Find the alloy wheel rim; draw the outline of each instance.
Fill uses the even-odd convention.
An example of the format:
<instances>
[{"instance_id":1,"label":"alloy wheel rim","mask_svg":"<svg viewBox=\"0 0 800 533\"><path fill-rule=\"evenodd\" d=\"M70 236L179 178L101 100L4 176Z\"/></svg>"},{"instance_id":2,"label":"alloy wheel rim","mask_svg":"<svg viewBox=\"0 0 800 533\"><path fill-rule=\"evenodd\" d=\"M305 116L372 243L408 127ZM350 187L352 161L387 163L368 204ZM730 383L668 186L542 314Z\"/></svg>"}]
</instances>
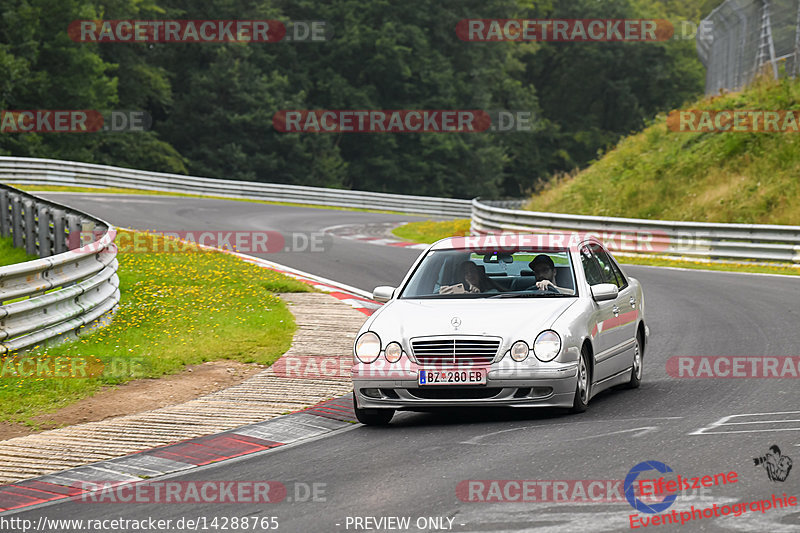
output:
<instances>
[{"instance_id":1,"label":"alloy wheel rim","mask_svg":"<svg viewBox=\"0 0 800 533\"><path fill-rule=\"evenodd\" d=\"M579 392L581 400L585 403L587 399L588 379L586 365L583 357L581 357L579 368L579 376L578 385L580 392Z\"/></svg>"},{"instance_id":2,"label":"alloy wheel rim","mask_svg":"<svg viewBox=\"0 0 800 533\"><path fill-rule=\"evenodd\" d=\"M635 345L634 361L633 363L634 365L634 371L637 379L641 379L642 373L642 365L640 349L638 339Z\"/></svg>"}]
</instances>

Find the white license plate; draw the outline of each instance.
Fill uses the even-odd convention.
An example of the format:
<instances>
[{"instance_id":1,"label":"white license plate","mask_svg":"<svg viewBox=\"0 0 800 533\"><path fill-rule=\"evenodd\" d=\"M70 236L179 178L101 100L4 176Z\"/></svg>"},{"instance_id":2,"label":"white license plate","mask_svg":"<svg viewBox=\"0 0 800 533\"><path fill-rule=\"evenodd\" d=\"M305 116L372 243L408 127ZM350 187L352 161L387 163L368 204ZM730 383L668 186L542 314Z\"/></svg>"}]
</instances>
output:
<instances>
[{"instance_id":1,"label":"white license plate","mask_svg":"<svg viewBox=\"0 0 800 533\"><path fill-rule=\"evenodd\" d=\"M486 371L483 369L472 369L470 370L420 370L418 383L421 385L486 385Z\"/></svg>"}]
</instances>

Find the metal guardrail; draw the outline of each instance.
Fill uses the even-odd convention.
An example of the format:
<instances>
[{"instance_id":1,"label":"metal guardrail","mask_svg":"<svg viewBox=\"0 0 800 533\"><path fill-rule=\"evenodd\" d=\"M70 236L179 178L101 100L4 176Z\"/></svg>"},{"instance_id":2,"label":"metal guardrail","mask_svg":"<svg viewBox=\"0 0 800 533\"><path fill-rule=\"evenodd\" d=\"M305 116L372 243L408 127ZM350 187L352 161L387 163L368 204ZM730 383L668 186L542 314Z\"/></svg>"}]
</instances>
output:
<instances>
[{"instance_id":1,"label":"metal guardrail","mask_svg":"<svg viewBox=\"0 0 800 533\"><path fill-rule=\"evenodd\" d=\"M135 170L108 166L47 159L0 157L0 178L7 183L91 187L114 187L237 198L328 206L386 210L456 218L466 218L470 216L471 209L469 200L428 197L267 183L235 181Z\"/></svg>"},{"instance_id":2,"label":"metal guardrail","mask_svg":"<svg viewBox=\"0 0 800 533\"><path fill-rule=\"evenodd\" d=\"M484 200L482 203L485 205L497 208L502 208L512 210L522 209L522 207L529 201L525 199L517 199L515 200Z\"/></svg>"},{"instance_id":3,"label":"metal guardrail","mask_svg":"<svg viewBox=\"0 0 800 533\"><path fill-rule=\"evenodd\" d=\"M476 199L472 203L471 229L473 233L482 234L500 232L575 232L581 235L590 234L599 238L608 248L617 253L650 254L710 259L774 261L800 263L800 226L706 223L589 216L514 210L494 206Z\"/></svg>"},{"instance_id":4,"label":"metal guardrail","mask_svg":"<svg viewBox=\"0 0 800 533\"><path fill-rule=\"evenodd\" d=\"M105 315L116 307L120 299L117 254L117 249L113 242L116 234L114 227L99 219L87 214L35 196L5 185L0 185L0 235L11 238L15 247L24 248L28 254L39 255L39 259L22 263L0 267L0 356L63 339L76 336L79 329L103 325ZM91 242L96 235L101 235L96 242Z\"/></svg>"}]
</instances>

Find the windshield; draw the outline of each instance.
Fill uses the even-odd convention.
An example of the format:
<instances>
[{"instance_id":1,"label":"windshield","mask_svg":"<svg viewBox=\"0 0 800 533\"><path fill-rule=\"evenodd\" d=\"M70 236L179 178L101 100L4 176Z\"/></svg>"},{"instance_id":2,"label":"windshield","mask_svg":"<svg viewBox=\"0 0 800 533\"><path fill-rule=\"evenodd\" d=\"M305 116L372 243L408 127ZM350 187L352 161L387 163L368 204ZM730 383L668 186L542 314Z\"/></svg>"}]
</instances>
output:
<instances>
[{"instance_id":1,"label":"windshield","mask_svg":"<svg viewBox=\"0 0 800 533\"><path fill-rule=\"evenodd\" d=\"M512 252L492 250L482 250L454 249L429 252L417 268L399 298L461 298L570 297L576 295L574 274L570 255L567 250L524 249Z\"/></svg>"}]
</instances>

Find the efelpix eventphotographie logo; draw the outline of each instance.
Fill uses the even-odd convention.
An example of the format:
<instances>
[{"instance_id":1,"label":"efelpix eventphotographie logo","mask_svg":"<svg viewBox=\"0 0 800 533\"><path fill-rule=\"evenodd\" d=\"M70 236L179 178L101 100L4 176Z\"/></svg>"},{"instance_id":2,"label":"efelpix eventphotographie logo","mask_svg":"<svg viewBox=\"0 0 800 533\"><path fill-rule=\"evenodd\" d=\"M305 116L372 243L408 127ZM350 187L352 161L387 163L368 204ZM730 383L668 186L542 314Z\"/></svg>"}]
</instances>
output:
<instances>
[{"instance_id":1,"label":"efelpix eventphotographie logo","mask_svg":"<svg viewBox=\"0 0 800 533\"><path fill-rule=\"evenodd\" d=\"M770 510L797 507L797 497L793 496L773 494L763 499L725 504L714 503L710 506L699 506L691 505L689 509L670 509L676 502L681 491L697 487L721 487L739 482L738 472L732 471L692 477L674 476L673 469L661 461L649 460L635 465L626 476L624 484L625 495L628 502L637 512L629 515L629 524L631 529L665 525L681 525L698 520L731 516L739 517L747 513L765 513ZM791 468L791 460L781 455L778 447L773 445L766 455L753 459L756 466L765 465L770 481L784 481ZM663 499L655 502L643 500L640 496L663 495ZM656 472L646 478L642 474Z\"/></svg>"},{"instance_id":2,"label":"efelpix eventphotographie logo","mask_svg":"<svg viewBox=\"0 0 800 533\"><path fill-rule=\"evenodd\" d=\"M773 482L785 482L791 471L793 463L791 458L782 454L779 446L773 444L765 454L753 459L755 466L759 466L765 469L768 479Z\"/></svg>"}]
</instances>

